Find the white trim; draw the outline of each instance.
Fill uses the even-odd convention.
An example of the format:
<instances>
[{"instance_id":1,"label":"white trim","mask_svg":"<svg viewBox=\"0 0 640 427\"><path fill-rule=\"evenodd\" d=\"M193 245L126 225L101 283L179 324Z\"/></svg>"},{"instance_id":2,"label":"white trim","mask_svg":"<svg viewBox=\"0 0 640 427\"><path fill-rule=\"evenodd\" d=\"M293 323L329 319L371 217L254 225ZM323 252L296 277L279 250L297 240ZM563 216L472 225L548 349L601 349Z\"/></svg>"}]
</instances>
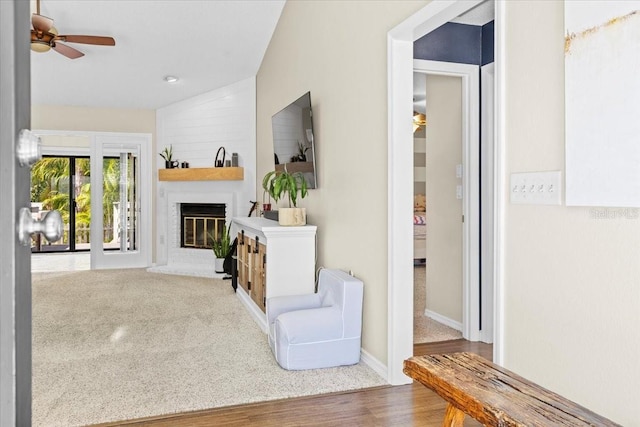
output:
<instances>
[{"instance_id":1,"label":"white trim","mask_svg":"<svg viewBox=\"0 0 640 427\"><path fill-rule=\"evenodd\" d=\"M369 367L380 376L385 379L387 378L387 366L373 356L365 350L361 348L361 361Z\"/></svg>"},{"instance_id":2,"label":"white trim","mask_svg":"<svg viewBox=\"0 0 640 427\"><path fill-rule=\"evenodd\" d=\"M494 157L494 232L493 236L494 242L494 327L493 362L499 365L503 365L504 357L504 336L505 308L504 304L505 275L504 271L505 259L504 251L505 245L504 239L506 198L503 190L508 180L505 169L506 161L506 112L505 108L506 80L506 33L505 29L506 17L505 4L501 1L496 1L495 30L495 81L494 86L495 100L494 137L495 138Z\"/></svg>"},{"instance_id":3,"label":"white trim","mask_svg":"<svg viewBox=\"0 0 640 427\"><path fill-rule=\"evenodd\" d=\"M432 319L437 322L454 329L461 332L463 331L463 324L433 311L425 309L424 315Z\"/></svg>"},{"instance_id":4,"label":"white trim","mask_svg":"<svg viewBox=\"0 0 640 427\"><path fill-rule=\"evenodd\" d=\"M456 77L461 78L462 88L461 102L462 106L461 132L462 136L463 194L462 208L464 217L462 228L463 243L462 248L462 332L465 339L477 342L480 338L480 324L479 259L480 255L479 210L480 206L479 197L480 186L479 179L479 127L480 113L479 65L475 65L422 60L413 60L414 72Z\"/></svg>"},{"instance_id":5,"label":"white trim","mask_svg":"<svg viewBox=\"0 0 640 427\"><path fill-rule=\"evenodd\" d=\"M412 129L410 119L413 110L412 105L413 40L395 40L389 36L388 41L389 110L388 183L388 306L387 381L395 385L411 383L411 379L402 372L403 361L413 355L413 317L411 311L405 308L413 306L413 270L412 266L413 248L412 230L409 219L412 213L413 202L412 185L402 185L413 181L412 168L406 166L413 164L412 144L408 143L412 137Z\"/></svg>"},{"instance_id":6,"label":"white trim","mask_svg":"<svg viewBox=\"0 0 640 427\"><path fill-rule=\"evenodd\" d=\"M494 62L481 67L481 128L480 132L481 172L481 188L482 200L480 217L481 221L480 228L482 237L481 242L481 297L481 322L480 341L487 343L493 343L494 315L494 219L494 205L495 201L494 182L494 158L495 134L494 130L495 116L495 69Z\"/></svg>"},{"instance_id":7,"label":"white trim","mask_svg":"<svg viewBox=\"0 0 640 427\"><path fill-rule=\"evenodd\" d=\"M388 381L392 384L404 384L412 382L402 371L404 360L413 353L413 321L410 311L405 309L413 304L412 234L410 221L404 219L410 217L413 197L412 185L406 185L412 181L412 169L405 166L413 164L412 144L408 143L412 137L410 119L412 112L412 94L413 42L422 36L482 2L482 0L470 1L444 1L432 2L388 32L387 40L388 54L387 74L388 78L388 322L387 363Z\"/></svg>"}]
</instances>

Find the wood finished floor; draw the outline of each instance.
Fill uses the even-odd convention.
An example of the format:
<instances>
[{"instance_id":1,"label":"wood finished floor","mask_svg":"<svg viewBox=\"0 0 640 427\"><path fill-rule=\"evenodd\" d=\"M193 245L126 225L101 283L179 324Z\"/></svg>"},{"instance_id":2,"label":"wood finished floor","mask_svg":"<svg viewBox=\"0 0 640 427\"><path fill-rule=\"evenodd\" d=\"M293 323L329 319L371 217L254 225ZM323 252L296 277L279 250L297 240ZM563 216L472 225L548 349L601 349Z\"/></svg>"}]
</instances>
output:
<instances>
[{"instance_id":1,"label":"wood finished floor","mask_svg":"<svg viewBox=\"0 0 640 427\"><path fill-rule=\"evenodd\" d=\"M382 426L395 427L404 426L421 427L442 426L446 404L439 396L420 384L412 384L401 386L387 386L355 391L289 399L185 413L161 416L110 424L101 424L101 426L132 426L177 427L188 426L192 427L215 426L242 427L250 426L273 427L322 426L328 427L343 426ZM492 345L470 342L461 339L452 341L414 345L414 355L466 351L476 353L492 361ZM480 424L467 417L464 426L480 426Z\"/></svg>"}]
</instances>

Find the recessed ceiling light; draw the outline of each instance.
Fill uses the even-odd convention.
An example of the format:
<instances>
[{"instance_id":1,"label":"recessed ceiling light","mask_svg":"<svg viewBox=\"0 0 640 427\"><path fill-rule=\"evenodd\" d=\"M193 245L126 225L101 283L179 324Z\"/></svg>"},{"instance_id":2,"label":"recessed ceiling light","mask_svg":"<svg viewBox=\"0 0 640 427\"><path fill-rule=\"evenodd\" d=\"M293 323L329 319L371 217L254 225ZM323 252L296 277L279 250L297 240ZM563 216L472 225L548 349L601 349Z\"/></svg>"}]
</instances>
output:
<instances>
[{"instance_id":1,"label":"recessed ceiling light","mask_svg":"<svg viewBox=\"0 0 640 427\"><path fill-rule=\"evenodd\" d=\"M168 83L175 83L179 80L178 77L169 75L164 77L164 81Z\"/></svg>"}]
</instances>

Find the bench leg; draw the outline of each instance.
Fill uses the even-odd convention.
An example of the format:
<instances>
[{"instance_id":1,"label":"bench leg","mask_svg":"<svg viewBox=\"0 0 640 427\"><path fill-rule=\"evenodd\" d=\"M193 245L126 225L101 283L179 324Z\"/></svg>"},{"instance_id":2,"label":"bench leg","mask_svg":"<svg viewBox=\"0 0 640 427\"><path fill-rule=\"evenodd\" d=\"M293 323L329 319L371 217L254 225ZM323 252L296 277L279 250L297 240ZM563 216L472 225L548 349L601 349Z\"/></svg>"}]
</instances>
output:
<instances>
[{"instance_id":1,"label":"bench leg","mask_svg":"<svg viewBox=\"0 0 640 427\"><path fill-rule=\"evenodd\" d=\"M465 413L460 410L451 404L449 403L447 406L445 416L443 423L443 427L463 427L464 423Z\"/></svg>"}]
</instances>

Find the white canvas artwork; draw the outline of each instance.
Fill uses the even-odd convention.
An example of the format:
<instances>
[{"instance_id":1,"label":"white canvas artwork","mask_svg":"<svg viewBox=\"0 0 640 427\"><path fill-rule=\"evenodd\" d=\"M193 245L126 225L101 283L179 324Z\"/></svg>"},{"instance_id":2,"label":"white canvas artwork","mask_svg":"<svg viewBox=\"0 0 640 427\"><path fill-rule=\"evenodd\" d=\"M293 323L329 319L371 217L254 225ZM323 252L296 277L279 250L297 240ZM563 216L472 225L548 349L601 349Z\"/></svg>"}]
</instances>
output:
<instances>
[{"instance_id":1,"label":"white canvas artwork","mask_svg":"<svg viewBox=\"0 0 640 427\"><path fill-rule=\"evenodd\" d=\"M566 122L566 204L576 206L640 207L640 0L618 1L575 1L565 1L565 100Z\"/></svg>"}]
</instances>

